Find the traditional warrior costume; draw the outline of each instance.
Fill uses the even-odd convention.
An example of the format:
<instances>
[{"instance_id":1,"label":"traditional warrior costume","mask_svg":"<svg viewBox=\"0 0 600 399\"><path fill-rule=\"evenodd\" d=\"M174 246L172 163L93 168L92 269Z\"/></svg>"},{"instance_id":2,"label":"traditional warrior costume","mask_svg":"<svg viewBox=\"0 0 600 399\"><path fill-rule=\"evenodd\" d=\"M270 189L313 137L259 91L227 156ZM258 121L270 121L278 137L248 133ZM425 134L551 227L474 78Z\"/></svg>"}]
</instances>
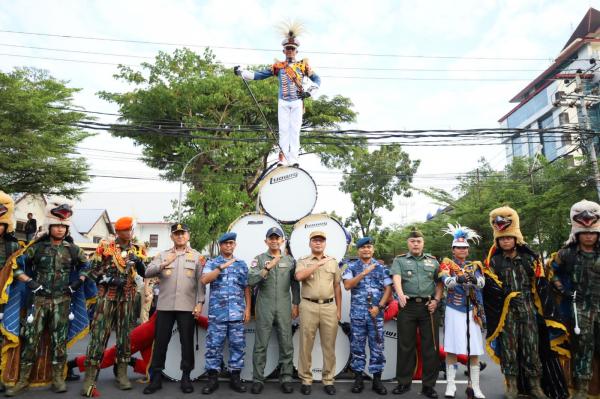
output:
<instances>
[{"instance_id":1,"label":"traditional warrior costume","mask_svg":"<svg viewBox=\"0 0 600 399\"><path fill-rule=\"evenodd\" d=\"M567 351L559 346L566 338L566 327L559 320L559 312L550 294L550 285L539 257L525 244L520 230L518 213L507 206L493 210L490 214L490 223L493 229L495 243L490 250L484 268L486 280L483 291L485 311L487 322L487 349L494 362L500 363L507 385L506 397L512 399L517 397L518 392L528 392L532 397L541 398L546 395L552 398L568 398L568 391L558 356ZM515 241L514 256L507 254L499 246L500 237L514 237Z\"/></svg>"},{"instance_id":2,"label":"traditional warrior costume","mask_svg":"<svg viewBox=\"0 0 600 399\"><path fill-rule=\"evenodd\" d=\"M482 330L485 326L485 319L483 311L483 299L481 291L485 283L483 275L481 262L445 258L440 265L440 277L447 290L444 330L444 344L446 352L452 354L468 354L474 356L483 355L483 345ZM468 240L478 241L480 237L470 228L448 224L448 228L443 231L453 236L452 248L469 248ZM455 380L457 365L449 363L447 357L447 382L445 397L454 397L456 389ZM485 398L480 388L479 381L480 365L471 365L471 381L475 397L479 399ZM469 330L467 334L467 316L469 320ZM469 347L467 351L467 335L469 336ZM469 300L469 308L467 311L467 295Z\"/></svg>"},{"instance_id":3,"label":"traditional warrior costume","mask_svg":"<svg viewBox=\"0 0 600 399\"><path fill-rule=\"evenodd\" d=\"M236 74L240 74L244 80L262 80L275 75L279 81L278 123L279 127L279 146L288 163L297 165L300 147L300 130L302 125L303 105L304 98L309 97L315 93L321 82L320 78L311 68L307 59L295 60L295 53L300 44L298 36L303 30L302 25L295 23L282 25L281 29L284 36L282 43L285 54L287 49L294 49L292 54L286 54L287 59L283 61L277 61L269 69L258 71L241 70L236 67ZM313 82L305 91L303 81L306 76Z\"/></svg>"},{"instance_id":4,"label":"traditional warrior costume","mask_svg":"<svg viewBox=\"0 0 600 399\"><path fill-rule=\"evenodd\" d=\"M7 391L7 395L12 396L21 392L31 385L36 386L48 384L52 377L52 387L55 392L65 392L64 375L67 348L88 332L88 317L85 298L95 296L95 285L82 284L81 277L88 276L88 264L86 254L74 244L67 231L66 236L57 245L49 234L45 234L14 254L9 265L0 272L0 281L2 285L2 298L8 298L1 329L8 342L2 352L3 381L11 386L18 379L16 385ZM70 205L65 199L55 197L47 200L45 226L49 233L51 226L60 225L69 227L72 213ZM28 276L29 281L23 280Z\"/></svg>"},{"instance_id":5,"label":"traditional warrior costume","mask_svg":"<svg viewBox=\"0 0 600 399\"><path fill-rule=\"evenodd\" d=\"M595 390L590 385L593 369L593 359L600 354L600 222L600 205L594 202L583 200L572 206L570 213L571 225L571 233L563 248L556 253L552 255L551 264L555 273L552 279L556 288L562 293L562 312L569 322L570 332L570 341L573 361L572 374L576 383L576 393L573 399L586 399L589 390ZM580 233L596 233L597 238L592 250L584 251L581 246Z\"/></svg>"}]
</instances>

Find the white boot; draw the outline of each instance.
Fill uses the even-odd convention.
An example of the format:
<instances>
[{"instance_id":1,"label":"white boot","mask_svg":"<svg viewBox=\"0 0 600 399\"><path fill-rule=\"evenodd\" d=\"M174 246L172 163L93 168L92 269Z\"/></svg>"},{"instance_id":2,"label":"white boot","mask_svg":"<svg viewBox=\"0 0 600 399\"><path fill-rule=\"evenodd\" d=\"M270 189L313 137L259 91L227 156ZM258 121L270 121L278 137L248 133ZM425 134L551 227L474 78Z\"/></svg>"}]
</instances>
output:
<instances>
[{"instance_id":1,"label":"white boot","mask_svg":"<svg viewBox=\"0 0 600 399\"><path fill-rule=\"evenodd\" d=\"M457 367L457 364L447 364L446 367L446 376L447 384L445 392L445 397L448 398L454 398L456 390L455 379Z\"/></svg>"},{"instance_id":2,"label":"white boot","mask_svg":"<svg viewBox=\"0 0 600 399\"><path fill-rule=\"evenodd\" d=\"M474 395L476 399L485 399L485 395L482 392L480 388L480 366L478 365L473 365L470 370L471 376L472 387L474 392Z\"/></svg>"}]
</instances>

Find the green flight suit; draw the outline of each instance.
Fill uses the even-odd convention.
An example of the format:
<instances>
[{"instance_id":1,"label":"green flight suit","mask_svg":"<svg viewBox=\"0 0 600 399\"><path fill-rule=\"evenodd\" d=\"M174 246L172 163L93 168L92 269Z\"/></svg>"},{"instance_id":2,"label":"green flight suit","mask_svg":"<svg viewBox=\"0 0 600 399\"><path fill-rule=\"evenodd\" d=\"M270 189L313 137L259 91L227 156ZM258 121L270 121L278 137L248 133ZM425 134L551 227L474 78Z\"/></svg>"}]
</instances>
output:
<instances>
[{"instance_id":1,"label":"green flight suit","mask_svg":"<svg viewBox=\"0 0 600 399\"><path fill-rule=\"evenodd\" d=\"M293 353L291 316L292 304L298 305L300 301L300 289L299 282L295 280L295 260L290 256L284 255L273 269L267 271L266 266L274 257L267 252L256 257L251 264L248 275L249 285L256 288L256 303L255 307L256 329L256 335L253 353L253 378L255 382L261 382L265 380L264 372L267 348L273 326L275 326L278 338L279 346L280 382L291 382L293 369Z\"/></svg>"}]
</instances>

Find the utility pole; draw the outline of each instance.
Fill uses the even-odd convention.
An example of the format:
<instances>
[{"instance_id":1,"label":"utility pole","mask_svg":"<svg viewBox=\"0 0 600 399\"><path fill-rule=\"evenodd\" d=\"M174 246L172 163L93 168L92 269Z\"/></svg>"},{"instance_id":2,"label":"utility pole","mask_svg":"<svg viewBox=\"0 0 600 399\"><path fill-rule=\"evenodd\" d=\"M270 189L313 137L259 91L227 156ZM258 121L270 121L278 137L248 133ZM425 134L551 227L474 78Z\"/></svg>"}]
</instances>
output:
<instances>
[{"instance_id":1,"label":"utility pole","mask_svg":"<svg viewBox=\"0 0 600 399\"><path fill-rule=\"evenodd\" d=\"M590 122L586 104L586 100L581 79L581 73L579 70L576 76L576 88L575 90L579 99L579 108L580 112L579 125L585 130L585 134L583 141L588 148L589 155L593 170L596 187L597 191L598 199L600 199L600 172L593 140L594 136L590 133L593 133Z\"/></svg>"}]
</instances>

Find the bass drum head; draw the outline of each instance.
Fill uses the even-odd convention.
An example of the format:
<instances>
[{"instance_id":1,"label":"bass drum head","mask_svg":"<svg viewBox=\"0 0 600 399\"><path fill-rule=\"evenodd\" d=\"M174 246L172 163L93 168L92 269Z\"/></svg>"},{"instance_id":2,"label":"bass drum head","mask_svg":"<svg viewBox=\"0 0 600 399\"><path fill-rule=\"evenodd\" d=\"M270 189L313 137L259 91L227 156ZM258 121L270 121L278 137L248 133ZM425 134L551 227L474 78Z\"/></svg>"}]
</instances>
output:
<instances>
[{"instance_id":1,"label":"bass drum head","mask_svg":"<svg viewBox=\"0 0 600 399\"><path fill-rule=\"evenodd\" d=\"M348 364L350 356L350 342L349 338L344 332L340 325L338 327L335 345L335 354L336 362L335 375L337 376L345 370ZM323 355L319 332L317 331L314 342L312 353L312 362L311 366L314 381L321 381L322 379ZM298 369L299 361L299 345L300 327L294 333L292 338L294 347L293 362L295 368Z\"/></svg>"},{"instance_id":2,"label":"bass drum head","mask_svg":"<svg viewBox=\"0 0 600 399\"><path fill-rule=\"evenodd\" d=\"M386 361L382 375L382 380L393 380L396 376L397 354L397 344L398 340L397 331L397 320L390 320L385 322L384 323L384 329L383 333L384 339L384 354ZM366 366L365 373L372 377L372 374L368 372L368 367L370 356L370 352L367 344L366 351Z\"/></svg>"},{"instance_id":3,"label":"bass drum head","mask_svg":"<svg viewBox=\"0 0 600 399\"><path fill-rule=\"evenodd\" d=\"M293 223L302 218L310 214L314 208L317 198L317 188L315 182L307 172L302 169L294 167L277 167L265 176L261 183L259 191L259 199L261 207L265 210L265 212L282 223L287 224Z\"/></svg>"},{"instance_id":4,"label":"bass drum head","mask_svg":"<svg viewBox=\"0 0 600 399\"><path fill-rule=\"evenodd\" d=\"M182 356L179 332L176 323L172 332L172 336L167 349L167 354L165 362L165 367L163 371L163 375L170 380L175 381L180 381L182 374L180 367ZM196 346L196 334L194 331L194 362L195 366L190 375L191 379L195 380L205 373L204 354L206 343L206 339L207 331L197 325L198 331L198 341Z\"/></svg>"},{"instance_id":5,"label":"bass drum head","mask_svg":"<svg viewBox=\"0 0 600 399\"><path fill-rule=\"evenodd\" d=\"M325 214L315 214L304 217L295 224L290 237L290 247L292 255L296 260L311 253L309 246L309 236L312 231L322 231L327 235L326 240L325 254L334 257L339 263L344 258L349 244L345 230L337 220Z\"/></svg>"},{"instance_id":6,"label":"bass drum head","mask_svg":"<svg viewBox=\"0 0 600 399\"><path fill-rule=\"evenodd\" d=\"M275 227L283 230L280 224L274 219L266 214L256 213L249 213L243 215L234 221L229 227L229 231L237 233L236 246L234 253L234 257L245 261L249 268L254 257L266 251L267 247L264 241L266 233L270 228Z\"/></svg>"},{"instance_id":7,"label":"bass drum head","mask_svg":"<svg viewBox=\"0 0 600 399\"><path fill-rule=\"evenodd\" d=\"M253 369L252 358L256 335L256 323L253 318L245 327L245 337L246 347L244 359L244 366L240 374L242 379L249 381L253 381ZM269 340L267 349L264 376L267 377L277 368L279 357L279 348L277 336L273 327ZM229 349L228 342L226 339L223 355L223 361L226 369L227 368L229 356Z\"/></svg>"}]
</instances>

